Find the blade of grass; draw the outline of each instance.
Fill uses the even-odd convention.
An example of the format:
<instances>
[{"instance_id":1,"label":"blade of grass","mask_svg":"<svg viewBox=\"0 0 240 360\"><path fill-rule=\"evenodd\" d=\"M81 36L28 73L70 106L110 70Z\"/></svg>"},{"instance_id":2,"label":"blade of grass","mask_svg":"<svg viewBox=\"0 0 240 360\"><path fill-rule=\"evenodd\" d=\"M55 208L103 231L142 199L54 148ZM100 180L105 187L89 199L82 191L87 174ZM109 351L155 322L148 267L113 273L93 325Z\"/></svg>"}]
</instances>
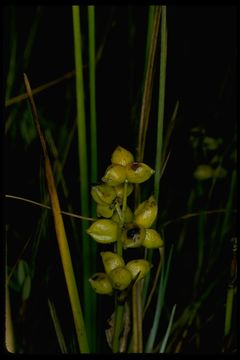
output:
<instances>
[{"instance_id":1,"label":"blade of grass","mask_svg":"<svg viewBox=\"0 0 240 360\"><path fill-rule=\"evenodd\" d=\"M145 82L142 102L141 113L139 127L138 139L137 154L137 161L141 162L143 160L145 144L146 135L148 124L150 110L152 93L153 76L154 68L154 61L156 53L156 48L159 31L160 18L161 12L161 6L156 6L154 20L151 37L151 43L149 53L148 64L145 78Z\"/></svg>"},{"instance_id":2,"label":"blade of grass","mask_svg":"<svg viewBox=\"0 0 240 360\"><path fill-rule=\"evenodd\" d=\"M75 279L72 262L67 239L63 220L61 214L60 206L51 165L48 154L45 140L42 133L34 100L31 92L31 88L26 74L24 74L24 80L30 103L33 117L38 135L40 140L43 152L44 158L45 172L49 194L52 208L56 234L66 282L71 306L75 325L79 348L81 353L89 353L89 348L81 306L78 294L78 291Z\"/></svg>"},{"instance_id":3,"label":"blade of grass","mask_svg":"<svg viewBox=\"0 0 240 360\"><path fill-rule=\"evenodd\" d=\"M88 6L88 19L89 41L89 78L90 100L90 130L91 136L90 134L91 140L91 183L97 182L97 166L98 162L97 155L97 134L96 111L96 79L95 68L96 64L95 49L95 6Z\"/></svg>"},{"instance_id":4,"label":"blade of grass","mask_svg":"<svg viewBox=\"0 0 240 360\"><path fill-rule=\"evenodd\" d=\"M173 250L173 246L172 246L169 253L167 260L167 264L165 266L165 257L163 257L163 266L161 274L160 282L158 290L158 293L156 307L154 315L153 325L152 325L147 341L145 351L149 353L150 352L152 352L157 333L159 325L162 310L164 303L166 288L169 275L170 266L172 258Z\"/></svg>"},{"instance_id":5,"label":"blade of grass","mask_svg":"<svg viewBox=\"0 0 240 360\"><path fill-rule=\"evenodd\" d=\"M63 333L61 327L59 319L57 315L55 307L53 303L50 299L48 299L48 303L49 309L53 323L57 338L59 345L60 348L62 353L67 353L67 348Z\"/></svg>"},{"instance_id":6,"label":"blade of grass","mask_svg":"<svg viewBox=\"0 0 240 360\"><path fill-rule=\"evenodd\" d=\"M155 163L154 186L154 194L157 204L159 197L159 190L160 184L162 159L161 155L162 151L163 125L164 115L165 87L166 73L167 49L167 36L166 13L166 6L161 6L161 32L160 65L159 93L158 106L158 118L157 125L156 154ZM149 281L150 277L147 276L144 283L143 296L144 301L143 304L144 304L146 297L147 290L149 285ZM151 261L153 250L148 250L146 256L146 258ZM156 13L155 11L155 16L157 16Z\"/></svg>"},{"instance_id":7,"label":"blade of grass","mask_svg":"<svg viewBox=\"0 0 240 360\"><path fill-rule=\"evenodd\" d=\"M231 328L232 320L233 305L235 288L234 285L235 280L236 282L237 270L237 238L233 238L232 241L232 258L230 266L230 281L228 285L227 292L226 306L225 315L224 336L228 336L230 332Z\"/></svg>"},{"instance_id":8,"label":"blade of grass","mask_svg":"<svg viewBox=\"0 0 240 360\"><path fill-rule=\"evenodd\" d=\"M170 317L169 323L165 334L162 342L162 345L161 345L159 353L164 353L166 348L167 343L171 330L174 316L176 308L176 303L173 307Z\"/></svg>"},{"instance_id":9,"label":"blade of grass","mask_svg":"<svg viewBox=\"0 0 240 360\"><path fill-rule=\"evenodd\" d=\"M97 163L98 165L97 136L96 108L96 73L95 69L96 65L95 44L95 6L88 6L88 17L89 47L89 86L90 108L90 152L91 160L90 158L91 172L90 171L91 179L91 184L96 183L98 178L98 170ZM96 335L96 302L97 298L95 292L92 295L91 312L92 310L92 319L95 319L94 323L92 325L92 346L95 350L97 337ZM96 268L97 242L92 242L91 254L92 272L94 273L96 272ZM92 200L91 213L91 217L96 217L96 205Z\"/></svg>"},{"instance_id":10,"label":"blade of grass","mask_svg":"<svg viewBox=\"0 0 240 360\"><path fill-rule=\"evenodd\" d=\"M5 194L6 199L7 198L10 198L22 201L35 205L51 210L52 208L49 206L32 200L21 197L8 194ZM64 211L61 210L61 213L68 216L77 218L82 220L95 221L98 219L96 218L87 217L80 215Z\"/></svg>"},{"instance_id":11,"label":"blade of grass","mask_svg":"<svg viewBox=\"0 0 240 360\"><path fill-rule=\"evenodd\" d=\"M76 89L77 111L78 139L78 143L80 178L80 190L81 212L84 216L89 216L89 187L87 146L86 135L85 103L84 82L83 73L82 50L81 28L80 23L80 7L74 5L72 8L73 23L74 45L76 76ZM90 241L86 231L88 227L88 222L82 222L82 231L81 235L82 239L83 263L84 275L83 273L84 305L84 309L85 317L89 339L93 342L93 337L91 336L94 332L93 328L96 323L95 315L93 311L95 294L90 287L88 280L91 276L92 270L91 252L92 250L91 246L92 242Z\"/></svg>"},{"instance_id":12,"label":"blade of grass","mask_svg":"<svg viewBox=\"0 0 240 360\"><path fill-rule=\"evenodd\" d=\"M167 150L169 145L170 139L172 135L175 126L176 120L176 118L179 106L179 100L177 100L172 116L170 120L170 122L167 130L166 133L164 141L164 144L162 152L162 164L164 164L166 158ZM161 172L162 174L162 171Z\"/></svg>"},{"instance_id":13,"label":"blade of grass","mask_svg":"<svg viewBox=\"0 0 240 360\"><path fill-rule=\"evenodd\" d=\"M155 7L154 5L150 5L148 11L148 22L147 37L146 46L146 50L145 55L146 53L145 60L145 65L144 70L145 68L145 74L147 71L147 67L149 56L151 42L151 38L153 30L154 20L154 15Z\"/></svg>"},{"instance_id":14,"label":"blade of grass","mask_svg":"<svg viewBox=\"0 0 240 360\"><path fill-rule=\"evenodd\" d=\"M161 175L162 155L163 131L164 112L165 94L166 71L167 59L167 27L166 10L166 6L162 6L161 25L161 37L160 70L159 89L158 112L157 134L156 145L157 143L156 152L155 164L154 185L154 194L157 204L159 199L160 179Z\"/></svg>"},{"instance_id":15,"label":"blade of grass","mask_svg":"<svg viewBox=\"0 0 240 360\"><path fill-rule=\"evenodd\" d=\"M12 319L12 315L10 299L9 288L7 279L6 278L5 286L5 308L6 306L5 315L5 343L7 351L11 353L15 353L16 349L15 345L14 330ZM7 270L6 272L6 276L7 278Z\"/></svg>"}]
</instances>

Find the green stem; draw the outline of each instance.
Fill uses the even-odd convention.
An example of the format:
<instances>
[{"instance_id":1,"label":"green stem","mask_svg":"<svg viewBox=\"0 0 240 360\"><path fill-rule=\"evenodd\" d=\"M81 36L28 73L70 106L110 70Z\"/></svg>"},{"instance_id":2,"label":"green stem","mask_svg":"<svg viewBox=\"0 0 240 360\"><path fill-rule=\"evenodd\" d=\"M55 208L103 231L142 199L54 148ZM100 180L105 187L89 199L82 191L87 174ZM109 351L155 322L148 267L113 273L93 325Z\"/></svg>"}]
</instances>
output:
<instances>
[{"instance_id":1,"label":"green stem","mask_svg":"<svg viewBox=\"0 0 240 360\"><path fill-rule=\"evenodd\" d=\"M74 46L76 77L76 91L77 113L78 141L79 164L80 176L80 190L81 212L84 216L89 216L89 203L88 168L88 161L87 150L86 131L85 108L83 71L82 54L82 45L80 21L80 6L72 6L73 24ZM84 272L83 277L84 312L85 316L88 335L91 335L91 339L95 338L93 324L97 323L95 317L94 319L93 304L94 295L89 286L88 280L91 275L91 267L92 261L88 261L91 259L91 243L86 233L88 226L88 222L82 222L82 231L81 235L82 239L83 265Z\"/></svg>"},{"instance_id":2,"label":"green stem","mask_svg":"<svg viewBox=\"0 0 240 360\"><path fill-rule=\"evenodd\" d=\"M119 351L120 339L120 335L122 327L123 316L124 304L120 304L116 301L115 315L114 326L113 343L112 348L114 353L118 352ZM128 182L126 181L124 182L124 186L123 201L122 210L119 215L120 219L119 231L117 243L117 254L121 256L122 256L122 251L121 234L122 228L124 224L125 220L125 214L127 203L127 188ZM119 207L115 206L118 208L118 212L120 211Z\"/></svg>"},{"instance_id":3,"label":"green stem","mask_svg":"<svg viewBox=\"0 0 240 360\"><path fill-rule=\"evenodd\" d=\"M112 347L113 353L115 353L119 352L120 336L121 331L122 327L122 321L123 317L124 305L120 304L117 304L115 312L114 327L113 342Z\"/></svg>"}]
</instances>

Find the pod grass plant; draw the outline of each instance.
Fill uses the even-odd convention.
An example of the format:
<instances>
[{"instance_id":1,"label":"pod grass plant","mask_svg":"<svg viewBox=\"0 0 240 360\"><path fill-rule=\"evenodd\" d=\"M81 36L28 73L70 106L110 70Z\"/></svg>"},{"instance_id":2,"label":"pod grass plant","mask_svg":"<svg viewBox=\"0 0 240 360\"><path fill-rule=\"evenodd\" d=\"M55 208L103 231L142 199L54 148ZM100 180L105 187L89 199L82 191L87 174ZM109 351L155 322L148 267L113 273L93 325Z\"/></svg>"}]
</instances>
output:
<instances>
[{"instance_id":1,"label":"pod grass plant","mask_svg":"<svg viewBox=\"0 0 240 360\"><path fill-rule=\"evenodd\" d=\"M171 207L171 180L168 186L168 165L173 166L173 136L176 132L182 103L174 98L171 118L168 122L169 105L166 87L169 69L167 63L167 19L171 14L171 7L155 5L143 8L146 32L141 41L145 50L137 58L142 70L136 93L141 94L141 100L131 105L140 114L131 122L116 123L127 134L132 124L136 131L130 141L106 137L109 124L105 123L111 104L103 101L107 84L99 82L112 39L120 27L118 7L106 7L104 13L98 6L69 6L73 53L64 56L72 57L74 68L53 79L41 79L41 85L31 89L27 76L18 84L20 40L16 33L18 11L12 6L10 11L9 36L10 49L6 79L6 116L5 133L9 142L24 144L25 155L32 151L35 139L39 137L43 152L38 172L31 184L35 188L40 184L41 201L16 192L5 194L5 200L13 214L13 204L24 213L39 214L37 224L28 224L29 229L22 236L14 215L8 216L6 231L6 345L8 352L23 353L131 353L193 353L210 351L235 352L235 328L237 260L237 243L235 227L236 201L236 136L228 145L202 127L194 126L189 132L189 151L193 156L193 166L185 201L175 214ZM29 64L35 66L31 58L47 8L38 7L22 53L23 72L28 73ZM45 94L60 90L61 85L65 90L63 124L55 125L42 107ZM131 19L128 48L132 65L135 61L132 53L138 36L137 7L130 7ZM105 147L112 148L106 158L104 149L100 148L102 137L109 140ZM134 100L133 76L127 80L131 88L131 100ZM220 318L222 323L214 333L210 331ZM30 102L32 112L24 105L27 98ZM183 171L180 175L188 181L188 173ZM29 170L18 177L29 177ZM39 98L37 110L33 97ZM106 113L100 113L104 103ZM210 344L206 345L206 337L210 337ZM34 326L29 320L34 315ZM22 94L24 82L27 91ZM106 21L101 25L102 14ZM14 96L16 88L20 94Z\"/></svg>"}]
</instances>

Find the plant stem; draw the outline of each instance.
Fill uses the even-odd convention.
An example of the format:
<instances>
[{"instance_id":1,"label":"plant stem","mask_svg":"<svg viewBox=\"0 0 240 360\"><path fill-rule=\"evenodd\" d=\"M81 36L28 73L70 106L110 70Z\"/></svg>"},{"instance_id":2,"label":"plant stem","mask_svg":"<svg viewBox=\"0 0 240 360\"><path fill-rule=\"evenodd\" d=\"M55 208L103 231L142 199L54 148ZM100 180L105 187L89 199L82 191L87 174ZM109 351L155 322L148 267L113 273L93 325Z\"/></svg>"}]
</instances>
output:
<instances>
[{"instance_id":1,"label":"plant stem","mask_svg":"<svg viewBox=\"0 0 240 360\"><path fill-rule=\"evenodd\" d=\"M114 327L113 342L112 347L113 353L115 353L119 352L120 336L121 331L122 327L122 323L123 317L124 305L122 304L118 304L117 302L116 311L115 309Z\"/></svg>"},{"instance_id":2,"label":"plant stem","mask_svg":"<svg viewBox=\"0 0 240 360\"><path fill-rule=\"evenodd\" d=\"M114 353L119 352L120 339L120 335L122 327L123 317L124 304L119 304L117 300L117 295L116 297L115 318L114 322L114 326L113 343L112 348ZM124 224L125 220L125 214L127 202L127 187L128 183L126 180L124 183L123 202L121 214L119 214L120 220L118 237L117 242L117 254L121 256L122 256L122 247L121 236L122 228Z\"/></svg>"}]
</instances>

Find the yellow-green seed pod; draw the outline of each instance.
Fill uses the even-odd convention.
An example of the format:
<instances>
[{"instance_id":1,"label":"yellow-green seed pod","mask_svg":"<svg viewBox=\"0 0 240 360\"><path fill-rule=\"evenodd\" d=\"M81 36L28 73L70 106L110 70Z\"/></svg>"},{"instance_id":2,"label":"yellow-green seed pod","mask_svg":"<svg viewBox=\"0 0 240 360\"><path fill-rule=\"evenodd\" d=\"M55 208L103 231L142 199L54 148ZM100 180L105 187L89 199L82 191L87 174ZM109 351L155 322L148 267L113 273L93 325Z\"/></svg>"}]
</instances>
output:
<instances>
[{"instance_id":1,"label":"yellow-green seed pod","mask_svg":"<svg viewBox=\"0 0 240 360\"><path fill-rule=\"evenodd\" d=\"M97 215L98 217L111 218L113 216L114 208L110 205L103 205L97 204L96 211L97 211Z\"/></svg>"},{"instance_id":2,"label":"yellow-green seed pod","mask_svg":"<svg viewBox=\"0 0 240 360\"><path fill-rule=\"evenodd\" d=\"M126 224L122 230L121 237L121 239L124 249L129 248L133 248L140 247L143 243L146 233L146 229L145 229L134 223L128 223L130 224Z\"/></svg>"},{"instance_id":3,"label":"yellow-green seed pod","mask_svg":"<svg viewBox=\"0 0 240 360\"><path fill-rule=\"evenodd\" d=\"M157 231L153 229L146 229L146 234L145 238L143 242L143 246L147 248L159 248L164 246L164 242Z\"/></svg>"},{"instance_id":4,"label":"yellow-green seed pod","mask_svg":"<svg viewBox=\"0 0 240 360\"><path fill-rule=\"evenodd\" d=\"M99 294L108 295L112 295L113 291L113 288L111 283L108 277L105 273L95 273L90 279L89 277L89 282L94 291Z\"/></svg>"},{"instance_id":5,"label":"yellow-green seed pod","mask_svg":"<svg viewBox=\"0 0 240 360\"><path fill-rule=\"evenodd\" d=\"M131 152L130 152L124 148L120 146L117 146L117 147L112 154L111 158L111 162L114 164L118 164L124 166L132 162L134 162L134 158Z\"/></svg>"},{"instance_id":6,"label":"yellow-green seed pod","mask_svg":"<svg viewBox=\"0 0 240 360\"><path fill-rule=\"evenodd\" d=\"M118 232L118 224L115 222L109 219L101 219L96 221L87 229L87 233L96 241L103 244L111 243L116 241L117 240Z\"/></svg>"},{"instance_id":7,"label":"yellow-green seed pod","mask_svg":"<svg viewBox=\"0 0 240 360\"><path fill-rule=\"evenodd\" d=\"M151 176L155 171L147 165L143 163L135 162L131 163L126 165L126 174L127 180L131 183L142 183L149 179Z\"/></svg>"},{"instance_id":8,"label":"yellow-green seed pod","mask_svg":"<svg viewBox=\"0 0 240 360\"><path fill-rule=\"evenodd\" d=\"M135 278L138 274L137 281L145 277L145 276L150 270L152 266L152 264L148 261L144 259L135 259L137 260L132 260L127 263L126 267L131 273L133 278Z\"/></svg>"},{"instance_id":9,"label":"yellow-green seed pod","mask_svg":"<svg viewBox=\"0 0 240 360\"><path fill-rule=\"evenodd\" d=\"M157 203L154 197L155 196L150 196L148 200L146 200L140 204L137 208L134 213L134 222L140 226L147 228L151 227L155 220L157 216L158 208Z\"/></svg>"},{"instance_id":10,"label":"yellow-green seed pod","mask_svg":"<svg viewBox=\"0 0 240 360\"><path fill-rule=\"evenodd\" d=\"M112 284L113 288L121 291L127 288L130 284L132 280L132 276L130 271L125 267L119 267L114 269L109 273L109 277Z\"/></svg>"},{"instance_id":11,"label":"yellow-green seed pod","mask_svg":"<svg viewBox=\"0 0 240 360\"><path fill-rule=\"evenodd\" d=\"M97 203L102 205L111 204L117 196L114 188L106 184L99 184L101 185L92 186L91 190L91 194L93 198L96 202Z\"/></svg>"},{"instance_id":12,"label":"yellow-green seed pod","mask_svg":"<svg viewBox=\"0 0 240 360\"><path fill-rule=\"evenodd\" d=\"M193 175L195 179L200 181L209 179L213 177L213 170L211 166L206 164L200 164L202 165L198 165Z\"/></svg>"},{"instance_id":13,"label":"yellow-green seed pod","mask_svg":"<svg viewBox=\"0 0 240 360\"><path fill-rule=\"evenodd\" d=\"M124 195L124 184L120 184L122 185L119 185L115 187L114 187L116 194L117 197L122 200ZM133 189L133 185L131 183L127 183L127 196L128 196L132 193Z\"/></svg>"},{"instance_id":14,"label":"yellow-green seed pod","mask_svg":"<svg viewBox=\"0 0 240 360\"><path fill-rule=\"evenodd\" d=\"M131 209L127 206L125 211L124 222L125 223L129 223L133 221L133 213ZM112 218L112 220L118 223L120 223L120 219L119 215L117 211L114 211Z\"/></svg>"},{"instance_id":15,"label":"yellow-green seed pod","mask_svg":"<svg viewBox=\"0 0 240 360\"><path fill-rule=\"evenodd\" d=\"M216 139L211 137L205 136L203 140L203 145L209 150L215 150L219 147L219 143L218 139Z\"/></svg>"},{"instance_id":16,"label":"yellow-green seed pod","mask_svg":"<svg viewBox=\"0 0 240 360\"><path fill-rule=\"evenodd\" d=\"M108 274L113 270L116 268L120 267L124 267L125 265L123 258L119 255L115 253L107 251L108 252L102 252L100 253L101 255L105 271Z\"/></svg>"},{"instance_id":17,"label":"yellow-green seed pod","mask_svg":"<svg viewBox=\"0 0 240 360\"><path fill-rule=\"evenodd\" d=\"M126 177L126 174L125 167L122 166L117 164L113 164L107 167L105 174L102 178L102 181L111 186L117 186L121 184L125 181Z\"/></svg>"}]
</instances>

